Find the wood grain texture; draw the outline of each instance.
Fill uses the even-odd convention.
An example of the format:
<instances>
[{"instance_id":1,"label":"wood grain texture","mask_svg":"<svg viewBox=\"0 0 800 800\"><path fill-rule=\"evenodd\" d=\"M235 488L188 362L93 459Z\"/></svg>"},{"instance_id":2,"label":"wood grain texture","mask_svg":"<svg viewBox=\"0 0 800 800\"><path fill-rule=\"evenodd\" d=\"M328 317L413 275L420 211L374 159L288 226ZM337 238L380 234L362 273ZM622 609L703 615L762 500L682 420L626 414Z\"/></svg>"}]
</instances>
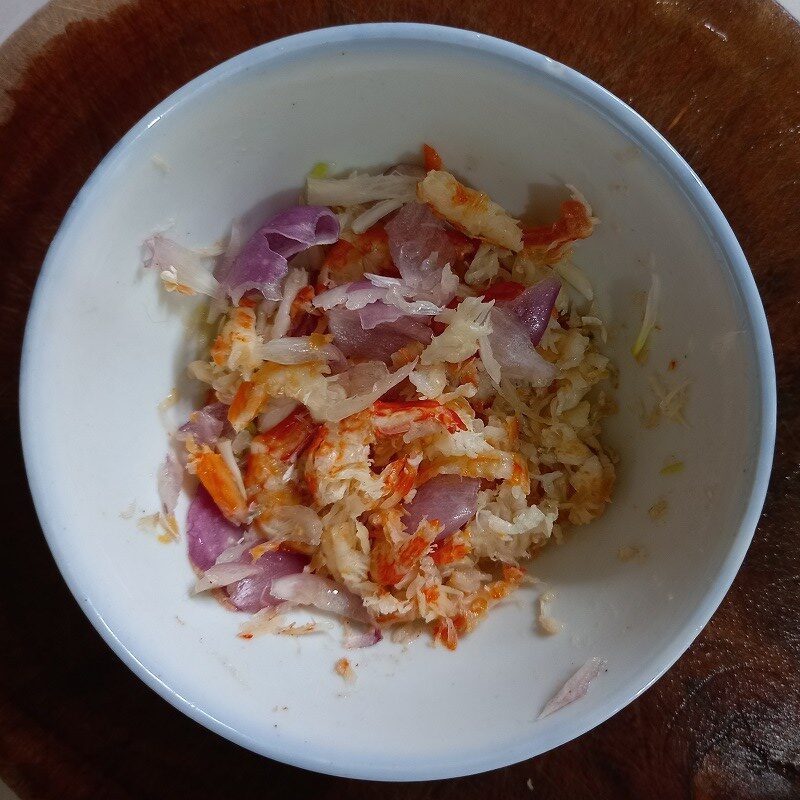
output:
<instances>
[{"instance_id":1,"label":"wood grain texture","mask_svg":"<svg viewBox=\"0 0 800 800\"><path fill-rule=\"evenodd\" d=\"M25 798L206 798L280 795L325 798L555 798L748 799L800 798L800 322L800 30L776 5L752 0L627 0L599 4L591 0L446 0L287 0L141 0L129 3L72 0L53 4L0 50L0 174L0 326L0 445L7 458L8 523L4 535L6 565L0 585L0 775ZM626 100L669 138L709 186L740 239L762 292L773 333L780 393L780 414L775 469L764 515L743 569L718 613L687 654L645 695L601 727L560 749L519 765L484 775L447 782L390 786L322 777L259 758L215 736L172 709L129 673L91 628L64 586L44 543L27 490L20 453L16 389L23 324L41 260L67 206L100 158L134 122L172 90L225 58L269 39L321 26L378 20L415 20L472 28L519 42L574 66Z\"/></svg>"}]
</instances>

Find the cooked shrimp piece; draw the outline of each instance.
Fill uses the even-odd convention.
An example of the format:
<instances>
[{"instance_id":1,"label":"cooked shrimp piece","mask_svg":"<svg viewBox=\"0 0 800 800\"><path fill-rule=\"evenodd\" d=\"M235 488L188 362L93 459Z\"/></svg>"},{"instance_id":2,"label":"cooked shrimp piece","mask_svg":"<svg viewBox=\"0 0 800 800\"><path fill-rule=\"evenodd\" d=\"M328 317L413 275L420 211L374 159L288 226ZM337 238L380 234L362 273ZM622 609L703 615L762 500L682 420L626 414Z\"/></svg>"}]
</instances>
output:
<instances>
[{"instance_id":1,"label":"cooked shrimp piece","mask_svg":"<svg viewBox=\"0 0 800 800\"><path fill-rule=\"evenodd\" d=\"M272 429L253 438L243 482L249 499L255 501L260 511L255 521L262 529L268 524L275 510L282 507L301 504L303 500L299 485L292 479L293 465L313 438L319 426L313 422L307 409L299 407Z\"/></svg>"},{"instance_id":2,"label":"cooked shrimp piece","mask_svg":"<svg viewBox=\"0 0 800 800\"><path fill-rule=\"evenodd\" d=\"M264 387L268 397L283 397L293 399L309 408L316 417L316 411L323 407L328 396L328 383L325 377L330 368L322 361L291 365L282 365L270 362L264 363L253 376L253 383Z\"/></svg>"},{"instance_id":3,"label":"cooked shrimp piece","mask_svg":"<svg viewBox=\"0 0 800 800\"><path fill-rule=\"evenodd\" d=\"M380 434L386 436L406 433L410 430L412 423L421 423L427 421L437 422L444 427L450 433L460 430L466 430L466 426L457 413L451 408L431 400L416 400L414 401L390 402L378 401L372 405L373 428Z\"/></svg>"},{"instance_id":4,"label":"cooked shrimp piece","mask_svg":"<svg viewBox=\"0 0 800 800\"><path fill-rule=\"evenodd\" d=\"M352 234L349 239L341 239L331 247L326 256L323 265L326 269L330 282L337 285L362 279L365 272L381 274L396 273L390 254L387 234L382 224L377 224L361 234Z\"/></svg>"},{"instance_id":5,"label":"cooked shrimp piece","mask_svg":"<svg viewBox=\"0 0 800 800\"><path fill-rule=\"evenodd\" d=\"M308 335L320 330L324 330L326 321L312 303L315 293L314 287L307 285L300 290L292 303L290 311L290 324L289 335L294 336Z\"/></svg>"},{"instance_id":6,"label":"cooked shrimp piece","mask_svg":"<svg viewBox=\"0 0 800 800\"><path fill-rule=\"evenodd\" d=\"M417 190L418 200L427 203L437 212L455 227L472 237L478 238L512 251L517 252L522 249L522 233L519 222L513 218L500 206L491 200L486 194L464 186L449 172L432 169L418 185Z\"/></svg>"},{"instance_id":7,"label":"cooked shrimp piece","mask_svg":"<svg viewBox=\"0 0 800 800\"><path fill-rule=\"evenodd\" d=\"M240 373L247 381L261 363L257 348L261 343L261 339L256 330L256 312L251 302L244 297L240 305L231 309L228 318L211 346L211 359L216 366Z\"/></svg>"},{"instance_id":8,"label":"cooked shrimp piece","mask_svg":"<svg viewBox=\"0 0 800 800\"><path fill-rule=\"evenodd\" d=\"M521 569L505 564L502 569L502 578L486 585L466 601L467 610L459 613L450 618L441 618L435 621L433 627L434 640L444 645L447 649L456 650L459 636L469 633L478 623L491 607L506 597L519 586L525 576L525 572Z\"/></svg>"},{"instance_id":9,"label":"cooked shrimp piece","mask_svg":"<svg viewBox=\"0 0 800 800\"><path fill-rule=\"evenodd\" d=\"M431 171L442 170L443 166L443 162L441 157L437 150L426 143L422 146L423 160L426 172Z\"/></svg>"},{"instance_id":10,"label":"cooked shrimp piece","mask_svg":"<svg viewBox=\"0 0 800 800\"><path fill-rule=\"evenodd\" d=\"M190 455L189 463L190 469L194 471L200 481L224 515L233 522L237 524L242 524L247 521L248 511L246 499L240 487L240 480L234 475L221 454L213 451L208 446L204 446Z\"/></svg>"},{"instance_id":11,"label":"cooked shrimp piece","mask_svg":"<svg viewBox=\"0 0 800 800\"><path fill-rule=\"evenodd\" d=\"M551 265L558 263L567 253L569 245L578 240L587 238L592 235L597 220L592 215L591 209L582 195L573 189L571 198L561 204L559 218L550 225L523 227L522 237L525 256L533 257L542 264Z\"/></svg>"},{"instance_id":12,"label":"cooked shrimp piece","mask_svg":"<svg viewBox=\"0 0 800 800\"><path fill-rule=\"evenodd\" d=\"M375 460L373 448L382 438L400 436L410 431L415 424L431 423L447 431L462 430L466 427L461 419L451 408L432 401L407 401L403 402L377 402L364 411L336 423L329 423L321 428L319 436L309 449L305 470L306 482L319 507L339 501L352 492L359 496L367 508L388 507L400 502L413 487L421 457L401 457L388 463L379 475L373 471Z\"/></svg>"},{"instance_id":13,"label":"cooked shrimp piece","mask_svg":"<svg viewBox=\"0 0 800 800\"><path fill-rule=\"evenodd\" d=\"M386 496L381 499L381 505L386 508L394 506L402 502L414 486L417 475L417 467L420 460L404 456L389 463L380 474Z\"/></svg>"},{"instance_id":14,"label":"cooked shrimp piece","mask_svg":"<svg viewBox=\"0 0 800 800\"><path fill-rule=\"evenodd\" d=\"M386 590L406 584L409 574L418 570L423 559L430 562L429 567L434 565L428 555L438 547L433 542L440 528L436 522L424 521L413 535L397 530L402 528L402 509L396 508L389 509L381 508L370 514L369 519L372 544L370 555L370 578Z\"/></svg>"},{"instance_id":15,"label":"cooked shrimp piece","mask_svg":"<svg viewBox=\"0 0 800 800\"><path fill-rule=\"evenodd\" d=\"M268 398L267 388L262 384L255 384L249 381L241 383L228 410L227 417L233 428L237 433L247 427L258 414L261 408Z\"/></svg>"},{"instance_id":16,"label":"cooked shrimp piece","mask_svg":"<svg viewBox=\"0 0 800 800\"><path fill-rule=\"evenodd\" d=\"M305 405L313 410L323 405L328 394L328 386L325 375L328 369L323 361L291 365L283 365L265 361L252 377L252 381L242 382L235 394L228 413L228 418L234 428L238 432L248 425L258 414L269 399L278 397L289 398ZM318 334L311 334L312 343L316 337L320 346L326 344L326 339Z\"/></svg>"},{"instance_id":17,"label":"cooked shrimp piece","mask_svg":"<svg viewBox=\"0 0 800 800\"><path fill-rule=\"evenodd\" d=\"M443 456L435 457L425 461L424 468L420 470L419 475L420 482L424 482L438 475L448 474L487 480L507 479L512 476L514 467L513 457L507 453L499 450L492 453L473 456Z\"/></svg>"}]
</instances>

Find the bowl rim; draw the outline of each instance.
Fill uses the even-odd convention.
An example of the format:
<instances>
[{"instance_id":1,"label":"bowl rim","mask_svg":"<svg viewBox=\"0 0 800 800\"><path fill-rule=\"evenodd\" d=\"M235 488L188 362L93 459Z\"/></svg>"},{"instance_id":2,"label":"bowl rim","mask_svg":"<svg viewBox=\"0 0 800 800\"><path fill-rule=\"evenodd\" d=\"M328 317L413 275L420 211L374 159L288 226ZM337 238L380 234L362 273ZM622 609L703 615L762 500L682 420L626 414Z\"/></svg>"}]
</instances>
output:
<instances>
[{"instance_id":1,"label":"bowl rim","mask_svg":"<svg viewBox=\"0 0 800 800\"><path fill-rule=\"evenodd\" d=\"M675 663L707 624L733 582L755 532L766 495L775 443L777 399L775 369L767 320L751 270L729 223L698 176L662 135L628 105L595 82L571 68L526 47L473 31L418 23L369 23L318 29L271 41L246 51L206 71L171 94L134 125L97 165L69 208L49 248L37 280L25 329L20 370L20 421L24 459L32 497L45 537L64 580L87 617L108 645L143 682L187 716L230 741L265 756L306 769L343 777L392 781L443 779L478 773L523 761L574 739L608 719L647 690ZM31 375L32 351L43 334L44 308L66 235L90 197L97 181L121 159L128 146L166 115L205 89L257 64L263 66L277 58L367 41L455 45L476 57L491 56L554 79L602 115L646 145L649 155L657 160L701 214L709 235L715 240L741 297L754 342L759 414L754 451L755 463L747 502L729 550L716 577L678 635L653 654L626 687L603 699L571 729L562 728L548 737L528 733L512 748L489 750L481 757L459 755L446 762L395 765L363 763L355 752L346 760L335 763L279 739L256 739L240 731L185 698L157 675L157 665L145 665L105 621L101 610L90 600L81 574L74 570L56 532L58 525L48 506L45 475L41 474L35 456L36 420L32 418L30 401L36 389Z\"/></svg>"}]
</instances>

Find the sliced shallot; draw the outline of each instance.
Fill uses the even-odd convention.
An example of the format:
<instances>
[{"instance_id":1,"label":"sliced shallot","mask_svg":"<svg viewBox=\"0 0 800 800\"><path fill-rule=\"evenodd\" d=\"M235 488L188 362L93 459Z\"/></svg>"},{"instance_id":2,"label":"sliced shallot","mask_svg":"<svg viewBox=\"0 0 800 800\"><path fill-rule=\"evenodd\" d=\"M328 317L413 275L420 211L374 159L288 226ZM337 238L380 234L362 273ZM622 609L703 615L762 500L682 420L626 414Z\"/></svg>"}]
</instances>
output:
<instances>
[{"instance_id":1,"label":"sliced shallot","mask_svg":"<svg viewBox=\"0 0 800 800\"><path fill-rule=\"evenodd\" d=\"M220 294L219 283L212 273L208 265L209 253L189 249L160 234L156 234L145 242L147 253L144 266L158 271L166 288L188 294L203 294L216 299Z\"/></svg>"},{"instance_id":2,"label":"sliced shallot","mask_svg":"<svg viewBox=\"0 0 800 800\"><path fill-rule=\"evenodd\" d=\"M261 570L253 564L221 562L213 565L198 578L193 589L193 593L199 593L216 588L224 587L256 574Z\"/></svg>"},{"instance_id":3,"label":"sliced shallot","mask_svg":"<svg viewBox=\"0 0 800 800\"><path fill-rule=\"evenodd\" d=\"M371 623L372 619L360 598L345 588L326 578L304 572L276 579L272 584L270 592L274 598L291 602L297 605L309 605L358 622Z\"/></svg>"},{"instance_id":4,"label":"sliced shallot","mask_svg":"<svg viewBox=\"0 0 800 800\"><path fill-rule=\"evenodd\" d=\"M197 569L206 570L211 567L225 550L238 542L242 535L241 529L226 519L203 486L199 486L189 508L187 519L187 537L189 557L191 562Z\"/></svg>"},{"instance_id":5,"label":"sliced shallot","mask_svg":"<svg viewBox=\"0 0 800 800\"><path fill-rule=\"evenodd\" d=\"M538 345L548 325L552 311L561 287L561 281L554 277L549 277L527 288L512 301L503 306L513 312L522 323L529 335L532 345Z\"/></svg>"},{"instance_id":6,"label":"sliced shallot","mask_svg":"<svg viewBox=\"0 0 800 800\"><path fill-rule=\"evenodd\" d=\"M229 586L227 590L230 601L240 610L252 613L266 607L277 605L280 599L272 593L272 588L278 579L300 573L308 562L308 557L294 552L279 550L268 551L251 563L256 569L255 573ZM249 559L249 553L243 555L243 559Z\"/></svg>"},{"instance_id":7,"label":"sliced shallot","mask_svg":"<svg viewBox=\"0 0 800 800\"><path fill-rule=\"evenodd\" d=\"M285 419L299 406L298 402L290 398L280 396L272 398L269 398L263 406L257 420L257 428L259 433L264 433L269 431Z\"/></svg>"},{"instance_id":8,"label":"sliced shallot","mask_svg":"<svg viewBox=\"0 0 800 800\"><path fill-rule=\"evenodd\" d=\"M517 316L503 308L495 307L491 309L490 318L492 329L489 339L493 356L502 368L504 377L528 381L532 385L538 387L548 386L555 377L556 368L542 357L536 350L530 339L528 331Z\"/></svg>"},{"instance_id":9,"label":"sliced shallot","mask_svg":"<svg viewBox=\"0 0 800 800\"><path fill-rule=\"evenodd\" d=\"M315 245L335 243L339 237L339 220L330 209L323 206L295 206L269 219L243 246L223 279L222 286L236 304L247 290L258 290L269 300L281 300L280 284L288 270L288 259Z\"/></svg>"},{"instance_id":10,"label":"sliced shallot","mask_svg":"<svg viewBox=\"0 0 800 800\"><path fill-rule=\"evenodd\" d=\"M417 359L401 367L393 373L389 373L373 382L370 390L347 398L336 403L334 407L327 408L322 415L325 421L336 422L368 408L392 388L407 378L413 370L417 363ZM347 382L347 373L343 373L342 383Z\"/></svg>"},{"instance_id":11,"label":"sliced shallot","mask_svg":"<svg viewBox=\"0 0 800 800\"><path fill-rule=\"evenodd\" d=\"M157 482L159 497L161 501L163 512L168 515L172 514L176 507L183 477L183 468L174 454L170 450L159 468Z\"/></svg>"},{"instance_id":12,"label":"sliced shallot","mask_svg":"<svg viewBox=\"0 0 800 800\"><path fill-rule=\"evenodd\" d=\"M421 522L426 519L430 522L437 521L442 528L434 541L440 541L464 526L475 516L477 509L477 496L480 485L480 479L445 474L433 477L418 488L415 497L406 505L403 521L409 534L415 533Z\"/></svg>"},{"instance_id":13,"label":"sliced shallot","mask_svg":"<svg viewBox=\"0 0 800 800\"><path fill-rule=\"evenodd\" d=\"M317 344L312 337L308 336L300 337L286 337L271 340L259 348L259 355L262 360L284 365L298 364L323 361L346 365L346 360L342 352L332 344Z\"/></svg>"},{"instance_id":14,"label":"sliced shallot","mask_svg":"<svg viewBox=\"0 0 800 800\"><path fill-rule=\"evenodd\" d=\"M405 205L386 226L391 256L404 281L416 288L420 288L433 277L435 268L432 261L431 256L436 253L436 262L440 265L454 262L455 252L447 233L447 227L431 210L426 204L413 202Z\"/></svg>"},{"instance_id":15,"label":"sliced shallot","mask_svg":"<svg viewBox=\"0 0 800 800\"><path fill-rule=\"evenodd\" d=\"M344 637L343 645L345 649L359 649L373 646L379 643L383 638L382 632L379 628L375 627L364 633L349 633Z\"/></svg>"},{"instance_id":16,"label":"sliced shallot","mask_svg":"<svg viewBox=\"0 0 800 800\"><path fill-rule=\"evenodd\" d=\"M333 334L335 345L348 357L369 358L388 362L392 354L396 352L412 341L430 341L432 333L429 327L408 317L401 317L393 322L378 324L366 330L361 322L360 311L352 311L342 307L331 308L328 314L329 331Z\"/></svg>"},{"instance_id":17,"label":"sliced shallot","mask_svg":"<svg viewBox=\"0 0 800 800\"><path fill-rule=\"evenodd\" d=\"M178 429L177 439L184 441L191 436L197 445L209 445L214 443L223 432L224 424L227 418L228 406L222 403L217 402L208 405L190 414L188 421Z\"/></svg>"},{"instance_id":18,"label":"sliced shallot","mask_svg":"<svg viewBox=\"0 0 800 800\"><path fill-rule=\"evenodd\" d=\"M607 666L607 662L597 657L592 657L571 676L557 693L545 706L539 715L540 719L546 717L581 698L586 694L590 684Z\"/></svg>"}]
</instances>

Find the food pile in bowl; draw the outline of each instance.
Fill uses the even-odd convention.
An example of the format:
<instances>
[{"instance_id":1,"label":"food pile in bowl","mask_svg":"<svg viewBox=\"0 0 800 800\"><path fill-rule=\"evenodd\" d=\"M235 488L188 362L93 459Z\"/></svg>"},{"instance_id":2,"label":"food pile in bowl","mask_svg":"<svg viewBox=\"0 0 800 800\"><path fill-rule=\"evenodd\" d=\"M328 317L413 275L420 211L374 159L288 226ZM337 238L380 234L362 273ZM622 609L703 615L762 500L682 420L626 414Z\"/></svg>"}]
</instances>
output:
<instances>
[{"instance_id":1,"label":"food pile in bowl","mask_svg":"<svg viewBox=\"0 0 800 800\"><path fill-rule=\"evenodd\" d=\"M186 365L191 375L205 386L206 400L173 435L173 447L160 470L161 526L176 534L175 506L185 471L199 479L185 526L189 557L198 576L195 591L212 591L224 604L250 614L240 634L312 632L317 624L287 625L283 613L299 606L315 607L347 619L346 647L376 644L388 630L400 642L428 629L435 640L451 650L501 600L528 578L521 565L571 526L585 525L605 512L615 481L614 459L601 442L601 420L615 409L603 386L613 369L601 351L606 329L592 302L591 282L570 260L573 244L592 235L596 221L586 200L572 186L555 222L535 226L513 218L487 195L452 176L433 147L425 146L422 166L401 164L383 173L329 177L323 163L308 174L302 201L267 220L249 238L234 220L229 240L219 252L191 250L159 233L148 240L146 266L157 272L166 290L209 297L208 322L214 327L206 357Z\"/></svg>"}]
</instances>

